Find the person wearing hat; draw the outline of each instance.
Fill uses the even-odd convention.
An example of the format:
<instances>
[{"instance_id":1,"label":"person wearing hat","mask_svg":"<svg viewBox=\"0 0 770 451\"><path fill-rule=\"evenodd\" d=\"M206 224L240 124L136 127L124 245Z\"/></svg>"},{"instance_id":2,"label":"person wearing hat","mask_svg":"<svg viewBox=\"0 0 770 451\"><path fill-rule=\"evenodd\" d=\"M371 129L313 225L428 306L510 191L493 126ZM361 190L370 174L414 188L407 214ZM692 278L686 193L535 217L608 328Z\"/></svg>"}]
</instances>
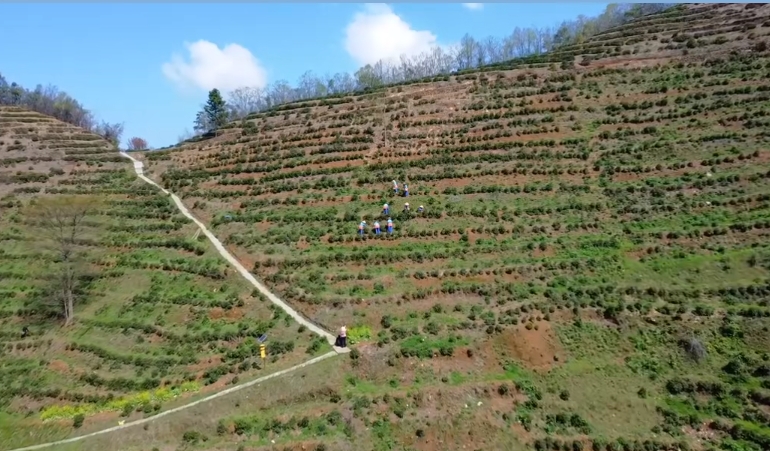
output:
<instances>
[{"instance_id":1,"label":"person wearing hat","mask_svg":"<svg viewBox=\"0 0 770 451\"><path fill-rule=\"evenodd\" d=\"M382 212L384 216L388 216L389 214L389 206L386 202L383 206L383 210Z\"/></svg>"},{"instance_id":2,"label":"person wearing hat","mask_svg":"<svg viewBox=\"0 0 770 451\"><path fill-rule=\"evenodd\" d=\"M380 226L379 222L376 221L373 226L373 228L375 235L380 235Z\"/></svg>"},{"instance_id":3,"label":"person wearing hat","mask_svg":"<svg viewBox=\"0 0 770 451\"><path fill-rule=\"evenodd\" d=\"M359 225L358 227L358 231L359 235L364 235L364 230L366 226L366 221L362 221Z\"/></svg>"},{"instance_id":4,"label":"person wearing hat","mask_svg":"<svg viewBox=\"0 0 770 451\"><path fill-rule=\"evenodd\" d=\"M387 226L387 230L388 234L392 234L393 233L393 229L394 227L393 222L391 218L388 218L386 228Z\"/></svg>"},{"instance_id":5,"label":"person wearing hat","mask_svg":"<svg viewBox=\"0 0 770 451\"><path fill-rule=\"evenodd\" d=\"M418 213L423 213L424 211L424 206L420 205L418 208Z\"/></svg>"},{"instance_id":6,"label":"person wearing hat","mask_svg":"<svg viewBox=\"0 0 770 451\"><path fill-rule=\"evenodd\" d=\"M406 212L410 211L410 207L408 202L404 204L404 210L402 211Z\"/></svg>"}]
</instances>

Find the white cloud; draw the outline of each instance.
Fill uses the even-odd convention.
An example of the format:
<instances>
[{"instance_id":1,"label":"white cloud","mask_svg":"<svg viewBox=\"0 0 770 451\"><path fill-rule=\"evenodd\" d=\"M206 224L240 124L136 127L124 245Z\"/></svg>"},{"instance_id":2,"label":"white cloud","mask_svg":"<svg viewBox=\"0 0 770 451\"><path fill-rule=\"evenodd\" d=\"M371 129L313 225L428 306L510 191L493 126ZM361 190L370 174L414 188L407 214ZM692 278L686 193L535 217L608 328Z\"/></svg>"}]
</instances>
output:
<instances>
[{"instance_id":1,"label":"white cloud","mask_svg":"<svg viewBox=\"0 0 770 451\"><path fill-rule=\"evenodd\" d=\"M178 54L172 55L171 60L162 65L162 71L165 77L182 88L197 88L207 91L216 88L224 92L231 91L240 87L264 87L267 83L267 74L256 57L246 48L237 44L229 44L220 49L216 44L205 40L200 40L193 43L185 43L189 56L189 61Z\"/></svg>"},{"instance_id":2,"label":"white cloud","mask_svg":"<svg viewBox=\"0 0 770 451\"><path fill-rule=\"evenodd\" d=\"M470 10L479 10L483 9L484 4L482 3L462 3L462 5L466 8Z\"/></svg>"},{"instance_id":3,"label":"white cloud","mask_svg":"<svg viewBox=\"0 0 770 451\"><path fill-rule=\"evenodd\" d=\"M357 13L346 29L345 48L349 55L361 65L373 64L382 59L397 59L403 54L410 57L426 52L437 45L437 37L429 31L420 31L412 29L411 25L401 19L387 4L367 4L364 12Z\"/></svg>"}]
</instances>

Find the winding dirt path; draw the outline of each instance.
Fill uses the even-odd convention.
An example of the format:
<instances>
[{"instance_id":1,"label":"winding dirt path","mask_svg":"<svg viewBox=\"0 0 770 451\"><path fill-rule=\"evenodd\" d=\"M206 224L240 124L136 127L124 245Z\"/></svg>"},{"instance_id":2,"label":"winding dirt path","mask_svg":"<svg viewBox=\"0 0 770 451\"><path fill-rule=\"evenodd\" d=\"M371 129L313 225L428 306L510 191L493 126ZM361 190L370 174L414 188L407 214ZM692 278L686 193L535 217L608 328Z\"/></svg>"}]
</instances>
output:
<instances>
[{"instance_id":1,"label":"winding dirt path","mask_svg":"<svg viewBox=\"0 0 770 451\"><path fill-rule=\"evenodd\" d=\"M306 318L278 297L252 275L225 247L214 234L210 232L204 224L192 215L188 209L177 196L159 185L154 181L144 175L144 164L126 153L121 152L120 155L131 160L133 163L134 169L138 177L144 181L156 187L166 194L170 195L180 212L194 222L216 248L219 254L235 267L238 272L273 303L279 307L296 321L305 326L313 332L327 339L330 345L334 346L335 336L320 327ZM339 348L335 347L335 351L339 353L349 352L348 348Z\"/></svg>"},{"instance_id":2,"label":"winding dirt path","mask_svg":"<svg viewBox=\"0 0 770 451\"><path fill-rule=\"evenodd\" d=\"M279 298L260 282L240 263L208 229L202 222L195 218L178 197L144 175L144 164L123 151L120 155L132 161L134 169L138 177L145 182L154 186L164 193L170 196L181 213L194 222L216 248L219 254L235 267L239 273L274 304L281 308L296 321L320 336L326 338L330 345L334 344L335 336L307 319ZM148 423L155 420L249 387L271 379L277 378L302 368L309 366L340 354L350 352L350 348L339 348L335 346L333 351L314 358L294 366L229 388L200 399L166 411L161 412L156 415L91 433L66 439L14 449L9 451L31 451L76 442L92 437Z\"/></svg>"}]
</instances>

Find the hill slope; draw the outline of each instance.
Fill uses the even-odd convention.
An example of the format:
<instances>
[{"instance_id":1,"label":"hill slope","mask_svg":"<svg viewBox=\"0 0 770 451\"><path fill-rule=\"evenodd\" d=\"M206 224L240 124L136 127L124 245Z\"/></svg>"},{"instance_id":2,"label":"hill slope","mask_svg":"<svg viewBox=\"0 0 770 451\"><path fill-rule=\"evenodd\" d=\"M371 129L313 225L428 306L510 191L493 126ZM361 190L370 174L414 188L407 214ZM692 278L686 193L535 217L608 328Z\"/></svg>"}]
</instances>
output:
<instances>
[{"instance_id":1,"label":"hill slope","mask_svg":"<svg viewBox=\"0 0 770 451\"><path fill-rule=\"evenodd\" d=\"M228 126L219 137L143 155L154 178L178 194L255 273L301 311L332 329L345 322L355 349L348 359L332 359L301 372L148 424L144 431L126 430L56 449L148 449L427 450L466 449L606 450L767 449L770 444L770 333L769 164L770 56L767 51L770 5L685 5L632 23L556 53L487 69L353 95L291 104ZM196 355L204 361L228 343L205 344L213 338L206 317L174 315L177 304L148 294L131 302L130 317L149 325L159 321L139 309L159 304L173 308L161 320L190 331L184 342L202 340ZM395 234L356 236L362 218L372 226L385 202L391 205ZM142 190L115 172L115 203ZM178 355L154 339L147 332L136 352ZM392 195L393 180L410 185L409 199ZM90 320L101 327L114 312L109 307ZM153 209L144 203L127 210L147 218ZM273 325L287 342L297 329L279 325ZM242 312L256 312L261 304L245 297ZM108 232L126 253L125 235ZM15 394L17 415L30 401ZM170 231L190 240L192 229ZM80 329L83 334L106 333L95 327ZM227 362L235 365L248 356L246 351ZM156 289L179 292L170 281ZM119 291L139 288L138 284L126 281ZM205 279L184 282L206 287ZM126 340L139 341L130 328ZM135 382L147 374L125 376ZM86 361L72 367L93 368Z\"/></svg>"},{"instance_id":2,"label":"hill slope","mask_svg":"<svg viewBox=\"0 0 770 451\"><path fill-rule=\"evenodd\" d=\"M197 227L178 212L172 202L158 190L137 179L130 162L99 137L53 119L17 108L1 107L0 112L0 216L0 363L0 450L72 434L73 417L78 413L87 414L83 430L97 429L122 414L129 419L165 408L175 396L218 389L237 377L246 378L263 372L254 356L257 349L253 338L268 332L271 342L271 368L281 368L307 359L306 349L314 341L308 332L298 334L296 325L257 295L218 255L208 241L196 235ZM57 293L62 289L61 264L54 256L57 247L47 239L53 231L33 213L40 204L63 209L73 205L71 198L98 200L98 209L85 218L75 251L86 255L79 261L75 291L75 315L71 325L64 328ZM149 390L150 396L137 394Z\"/></svg>"},{"instance_id":3,"label":"hill slope","mask_svg":"<svg viewBox=\"0 0 770 451\"><path fill-rule=\"evenodd\" d=\"M437 81L387 88L368 94L288 105L228 127L220 138L147 155L150 170L167 187L180 194L259 275L318 320L331 327L342 322L356 322L351 308L364 300L371 309L389 309L394 301L415 301L429 306L434 297L453 298L448 289L479 291L473 285L519 281L528 282L546 275L517 267L556 258L570 267L538 270L553 275L583 274L587 265L617 269L625 263L592 261L574 250L615 235L619 241L611 245L627 256L658 242L649 232L680 232L685 223L630 224L637 219L692 209L691 215L712 215L698 205L717 200L720 187L738 183L730 175L755 170L768 158L763 152L764 108L768 93L766 54L751 49L766 41L768 7L700 5L649 17L541 60L590 62L564 70L544 61L523 68L453 76ZM394 236L371 236L372 221L388 219L381 212L384 203L389 203L396 230ZM410 198L395 198L390 188L392 180L409 183ZM365 243L355 235L360 220L370 223ZM407 201L412 205L411 214L400 212ZM425 205L425 214L416 214L418 205Z\"/></svg>"},{"instance_id":4,"label":"hill slope","mask_svg":"<svg viewBox=\"0 0 770 451\"><path fill-rule=\"evenodd\" d=\"M309 316L330 328L345 322L361 342L345 381L320 384L346 393L349 399L343 406L315 401L290 409L277 406L297 402L286 396L270 411L286 422L281 430L299 430L289 419L303 411L340 412L347 420L347 434L368 449L387 449L397 443L411 449L584 449L661 449L687 445L700 449L721 443L734 449L762 449L768 444L768 297L769 158L770 71L768 5L703 4L682 6L637 21L556 53L471 72L354 95L290 104L227 126L219 137L144 156L154 177L182 197L256 274ZM244 440L257 447L273 435L260 432L270 415L232 414L222 419L223 443ZM384 203L391 205L395 234L374 236L371 226L388 218L380 213ZM410 185L409 198L393 196L393 180ZM350 448L349 440L334 434L332 449ZM355 233L362 219L370 225L363 238ZM194 426L213 432L216 423L199 423Z\"/></svg>"}]
</instances>

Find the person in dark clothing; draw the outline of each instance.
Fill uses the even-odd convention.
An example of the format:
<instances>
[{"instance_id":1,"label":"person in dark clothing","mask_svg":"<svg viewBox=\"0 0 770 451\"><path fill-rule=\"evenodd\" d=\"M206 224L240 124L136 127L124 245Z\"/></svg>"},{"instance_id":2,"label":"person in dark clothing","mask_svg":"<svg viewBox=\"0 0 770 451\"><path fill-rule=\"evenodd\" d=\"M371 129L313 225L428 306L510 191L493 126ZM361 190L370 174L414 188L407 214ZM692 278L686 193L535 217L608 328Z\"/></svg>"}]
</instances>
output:
<instances>
[{"instance_id":1,"label":"person in dark clothing","mask_svg":"<svg viewBox=\"0 0 770 451\"><path fill-rule=\"evenodd\" d=\"M338 347L344 348L347 346L346 327L342 326L337 337L336 344L334 344Z\"/></svg>"},{"instance_id":2,"label":"person in dark clothing","mask_svg":"<svg viewBox=\"0 0 770 451\"><path fill-rule=\"evenodd\" d=\"M22 338L28 337L30 333L29 328L26 326L24 326L22 330Z\"/></svg>"}]
</instances>

